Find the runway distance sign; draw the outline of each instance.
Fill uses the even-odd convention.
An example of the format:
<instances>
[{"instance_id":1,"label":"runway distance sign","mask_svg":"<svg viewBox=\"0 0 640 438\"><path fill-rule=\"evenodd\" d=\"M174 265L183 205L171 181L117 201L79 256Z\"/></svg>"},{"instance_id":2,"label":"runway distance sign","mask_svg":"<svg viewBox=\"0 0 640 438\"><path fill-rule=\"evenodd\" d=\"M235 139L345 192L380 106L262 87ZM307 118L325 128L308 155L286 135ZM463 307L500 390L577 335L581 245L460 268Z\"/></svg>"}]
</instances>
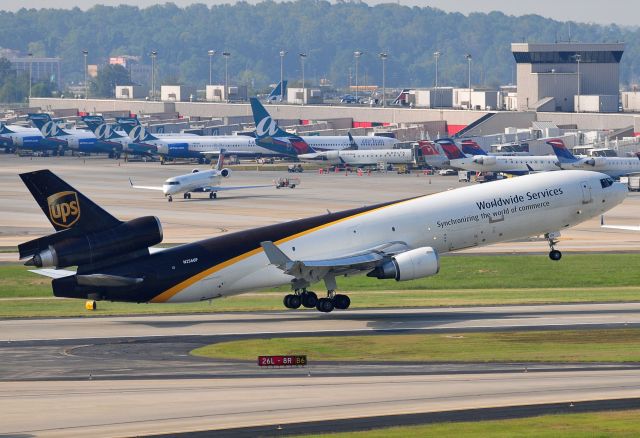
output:
<instances>
[{"instance_id":1,"label":"runway distance sign","mask_svg":"<svg viewBox=\"0 0 640 438\"><path fill-rule=\"evenodd\" d=\"M288 355L284 356L278 355L274 356L272 355L270 356L258 356L258 366L262 367L279 366L303 366L307 365L307 359L306 355Z\"/></svg>"}]
</instances>

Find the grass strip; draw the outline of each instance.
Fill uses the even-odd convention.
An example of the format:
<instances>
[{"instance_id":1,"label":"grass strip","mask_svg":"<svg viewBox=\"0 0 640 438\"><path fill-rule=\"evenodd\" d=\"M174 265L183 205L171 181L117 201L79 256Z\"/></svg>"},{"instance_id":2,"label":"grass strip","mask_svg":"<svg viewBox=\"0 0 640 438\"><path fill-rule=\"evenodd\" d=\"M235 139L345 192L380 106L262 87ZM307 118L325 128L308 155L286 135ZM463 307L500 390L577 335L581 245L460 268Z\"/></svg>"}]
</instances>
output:
<instances>
[{"instance_id":1,"label":"grass strip","mask_svg":"<svg viewBox=\"0 0 640 438\"><path fill-rule=\"evenodd\" d=\"M438 423L416 426L387 428L356 432L305 436L320 436L330 438L357 438L361 437L374 438L436 437L474 438L478 437L499 438L559 438L609 437L614 438L636 438L640 429L640 410L624 410L622 411L607 411L592 413L545 415L528 418L503 420Z\"/></svg>"},{"instance_id":2,"label":"grass strip","mask_svg":"<svg viewBox=\"0 0 640 438\"><path fill-rule=\"evenodd\" d=\"M591 330L522 331L469 333L389 335L255 339L218 343L192 350L193 355L212 358L253 360L260 355L289 355L306 354L310 363L317 361L337 361L448 362L564 362L568 363L583 362L640 362L640 329Z\"/></svg>"}]
</instances>

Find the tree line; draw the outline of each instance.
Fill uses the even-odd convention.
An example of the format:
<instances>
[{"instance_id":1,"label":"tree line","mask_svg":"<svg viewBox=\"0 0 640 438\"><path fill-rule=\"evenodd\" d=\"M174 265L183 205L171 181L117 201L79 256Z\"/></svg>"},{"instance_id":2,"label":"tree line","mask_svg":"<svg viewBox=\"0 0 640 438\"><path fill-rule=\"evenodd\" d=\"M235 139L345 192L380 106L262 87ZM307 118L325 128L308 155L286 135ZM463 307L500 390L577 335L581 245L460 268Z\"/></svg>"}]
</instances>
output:
<instances>
[{"instance_id":1,"label":"tree line","mask_svg":"<svg viewBox=\"0 0 640 438\"><path fill-rule=\"evenodd\" d=\"M382 84L382 61L379 54L386 53L386 87L408 87L431 86L435 83L435 52L441 53L438 59L438 83L442 86L466 86L468 70L466 54L471 54L471 82L475 85L491 87L514 82L515 63L509 47L512 42L552 42L568 39L569 24L535 15L509 16L499 12L462 14L446 12L428 7L410 7L393 4L370 5L355 1L298 0L281 2L269 1L253 4L244 2L211 6L196 4L182 8L170 3L141 9L133 6L95 6L85 12L79 9L22 9L16 12L0 11L0 46L36 55L62 58L62 78L66 83L83 81L84 64L82 50L88 50L88 63L104 65L110 56L127 55L140 56L143 63L151 64L150 53L157 50L157 75L159 83L184 83L203 88L208 81L211 60L213 83L224 83L226 65L230 83L245 84L256 91L278 81L280 76L280 51L285 49L284 64L285 77L292 81L300 80L303 61L306 84L317 84L322 78L341 88L355 83L356 63L354 51L363 51L358 60L358 84ZM640 75L640 28L571 23L571 39L582 42L626 42L626 47L621 66L622 84L638 83ZM110 95L109 78L99 77L92 86L93 93ZM0 100L13 93L5 81L9 76L1 76ZM123 72L111 72L107 75L111 78ZM217 51L211 59L208 53L209 49Z\"/></svg>"}]
</instances>

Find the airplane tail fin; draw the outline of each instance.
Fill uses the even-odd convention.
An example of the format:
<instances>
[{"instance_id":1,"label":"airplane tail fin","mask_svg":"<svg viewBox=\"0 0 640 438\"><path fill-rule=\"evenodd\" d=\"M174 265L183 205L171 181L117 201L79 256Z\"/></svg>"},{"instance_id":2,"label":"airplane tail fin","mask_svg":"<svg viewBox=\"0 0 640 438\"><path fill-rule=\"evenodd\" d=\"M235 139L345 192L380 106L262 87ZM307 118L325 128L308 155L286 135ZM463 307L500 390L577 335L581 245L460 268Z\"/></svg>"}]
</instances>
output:
<instances>
[{"instance_id":1,"label":"airplane tail fin","mask_svg":"<svg viewBox=\"0 0 640 438\"><path fill-rule=\"evenodd\" d=\"M288 81L286 80L282 80L284 81L279 82L276 86L271 92L267 98L268 103L269 102L276 101L281 101L283 100L283 96L286 96L287 89L287 85Z\"/></svg>"},{"instance_id":2,"label":"airplane tail fin","mask_svg":"<svg viewBox=\"0 0 640 438\"><path fill-rule=\"evenodd\" d=\"M448 138L443 138L441 139L437 139L435 142L440 145L440 146L449 160L466 158L462 151L458 147L452 139Z\"/></svg>"},{"instance_id":3,"label":"airplane tail fin","mask_svg":"<svg viewBox=\"0 0 640 438\"><path fill-rule=\"evenodd\" d=\"M109 124L106 124L102 116L97 115L95 116L83 116L82 119L89 128L96 136L97 140L108 140L114 138L120 138L121 136L114 131Z\"/></svg>"},{"instance_id":4,"label":"airplane tail fin","mask_svg":"<svg viewBox=\"0 0 640 438\"><path fill-rule=\"evenodd\" d=\"M84 232L88 232L111 227L120 223L120 221L104 210L49 170L47 169L20 174L20 177L56 231L75 229Z\"/></svg>"},{"instance_id":5,"label":"airplane tail fin","mask_svg":"<svg viewBox=\"0 0 640 438\"><path fill-rule=\"evenodd\" d=\"M4 134L8 134L15 133L13 130L9 129L5 123L0 122L0 135Z\"/></svg>"},{"instance_id":6,"label":"airplane tail fin","mask_svg":"<svg viewBox=\"0 0 640 438\"><path fill-rule=\"evenodd\" d=\"M393 105L408 105L408 103L409 89L403 89L395 99L393 103Z\"/></svg>"},{"instance_id":7,"label":"airplane tail fin","mask_svg":"<svg viewBox=\"0 0 640 438\"><path fill-rule=\"evenodd\" d=\"M221 171L223 168L224 164L224 160L226 153L226 149L221 149L219 154L217 163L215 167L216 170Z\"/></svg>"},{"instance_id":8,"label":"airplane tail fin","mask_svg":"<svg viewBox=\"0 0 640 438\"><path fill-rule=\"evenodd\" d=\"M479 144L472 140L466 139L467 140L462 140L461 144L462 148L462 153L470 155L488 155L486 151L483 150Z\"/></svg>"},{"instance_id":9,"label":"airplane tail fin","mask_svg":"<svg viewBox=\"0 0 640 438\"><path fill-rule=\"evenodd\" d=\"M270 115L260 101L256 98L250 98L250 100L253 116L256 127L256 137L258 140L262 140L273 137L289 137L293 136L280 128L275 120Z\"/></svg>"},{"instance_id":10,"label":"airplane tail fin","mask_svg":"<svg viewBox=\"0 0 640 438\"><path fill-rule=\"evenodd\" d=\"M348 133L349 143L349 147L348 147L344 150L358 150L359 148L352 135L349 131Z\"/></svg>"},{"instance_id":11,"label":"airplane tail fin","mask_svg":"<svg viewBox=\"0 0 640 438\"><path fill-rule=\"evenodd\" d=\"M545 142L551 146L558 159L561 163L569 163L573 162L578 161L578 158L574 156L561 139L552 139Z\"/></svg>"},{"instance_id":12,"label":"airplane tail fin","mask_svg":"<svg viewBox=\"0 0 640 438\"><path fill-rule=\"evenodd\" d=\"M419 147L421 151L423 156L434 156L441 155L440 151L437 149L437 145L433 142L428 140L419 140L418 143L418 147Z\"/></svg>"},{"instance_id":13,"label":"airplane tail fin","mask_svg":"<svg viewBox=\"0 0 640 438\"><path fill-rule=\"evenodd\" d=\"M137 142L141 142L153 140L157 140L157 138L148 132L140 123L137 117L127 117L123 118L117 118L116 121L123 129L129 136L133 141Z\"/></svg>"},{"instance_id":14,"label":"airplane tail fin","mask_svg":"<svg viewBox=\"0 0 640 438\"><path fill-rule=\"evenodd\" d=\"M67 133L58 126L57 123L52 120L49 114L43 113L28 113L28 119L41 131L42 135L46 138L54 137L67 134Z\"/></svg>"}]
</instances>

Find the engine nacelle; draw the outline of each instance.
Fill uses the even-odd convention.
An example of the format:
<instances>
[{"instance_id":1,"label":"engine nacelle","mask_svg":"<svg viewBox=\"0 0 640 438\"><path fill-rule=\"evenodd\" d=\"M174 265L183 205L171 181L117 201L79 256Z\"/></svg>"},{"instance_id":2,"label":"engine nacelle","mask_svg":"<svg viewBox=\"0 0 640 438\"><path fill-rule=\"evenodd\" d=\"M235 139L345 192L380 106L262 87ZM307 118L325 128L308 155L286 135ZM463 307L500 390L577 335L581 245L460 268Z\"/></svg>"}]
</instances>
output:
<instances>
[{"instance_id":1,"label":"engine nacelle","mask_svg":"<svg viewBox=\"0 0 640 438\"><path fill-rule=\"evenodd\" d=\"M220 172L220 175L225 178L230 176L231 172L231 170L227 168L223 168Z\"/></svg>"},{"instance_id":2,"label":"engine nacelle","mask_svg":"<svg viewBox=\"0 0 640 438\"><path fill-rule=\"evenodd\" d=\"M495 156L482 155L480 156L474 156L473 161L475 163L483 165L492 165L496 164L496 160L497 161Z\"/></svg>"},{"instance_id":3,"label":"engine nacelle","mask_svg":"<svg viewBox=\"0 0 640 438\"><path fill-rule=\"evenodd\" d=\"M594 157L585 160L585 164L595 167L600 167L605 166L607 162L606 158L602 157Z\"/></svg>"},{"instance_id":4,"label":"engine nacelle","mask_svg":"<svg viewBox=\"0 0 640 438\"><path fill-rule=\"evenodd\" d=\"M435 249L428 247L421 247L398 254L366 275L380 279L389 279L393 278L397 281L402 281L422 278L434 275L439 272L439 257Z\"/></svg>"},{"instance_id":5,"label":"engine nacelle","mask_svg":"<svg viewBox=\"0 0 640 438\"><path fill-rule=\"evenodd\" d=\"M333 151L326 151L324 154L326 158L326 160L331 161L338 161L339 159L339 151L335 150L331 150Z\"/></svg>"},{"instance_id":6,"label":"engine nacelle","mask_svg":"<svg viewBox=\"0 0 640 438\"><path fill-rule=\"evenodd\" d=\"M27 264L39 267L54 267L58 268L72 266L89 264L150 247L161 242L163 238L162 228L159 219L153 216L146 216L123 223L111 229L69 238L52 244L46 249L35 254Z\"/></svg>"}]
</instances>

